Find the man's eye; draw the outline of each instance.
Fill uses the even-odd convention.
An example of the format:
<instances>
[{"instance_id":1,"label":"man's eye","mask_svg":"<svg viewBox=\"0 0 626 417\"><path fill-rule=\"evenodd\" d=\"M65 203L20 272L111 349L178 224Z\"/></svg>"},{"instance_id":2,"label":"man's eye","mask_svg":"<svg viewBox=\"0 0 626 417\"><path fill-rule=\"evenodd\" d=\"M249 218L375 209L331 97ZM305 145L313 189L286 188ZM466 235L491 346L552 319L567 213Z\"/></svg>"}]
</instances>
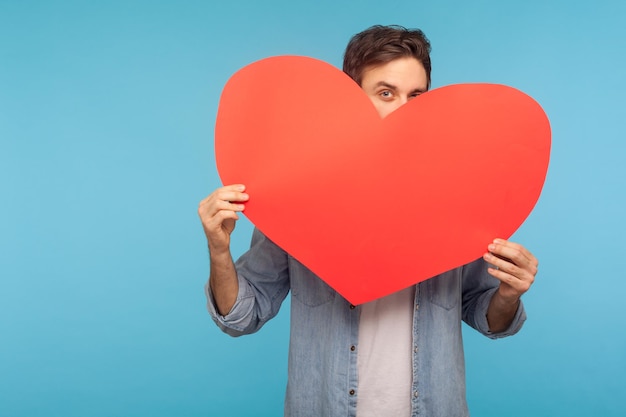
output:
<instances>
[{"instance_id":1,"label":"man's eye","mask_svg":"<svg viewBox=\"0 0 626 417\"><path fill-rule=\"evenodd\" d=\"M392 97L392 95L391 91L387 90L383 90L379 95L384 98L388 98Z\"/></svg>"}]
</instances>

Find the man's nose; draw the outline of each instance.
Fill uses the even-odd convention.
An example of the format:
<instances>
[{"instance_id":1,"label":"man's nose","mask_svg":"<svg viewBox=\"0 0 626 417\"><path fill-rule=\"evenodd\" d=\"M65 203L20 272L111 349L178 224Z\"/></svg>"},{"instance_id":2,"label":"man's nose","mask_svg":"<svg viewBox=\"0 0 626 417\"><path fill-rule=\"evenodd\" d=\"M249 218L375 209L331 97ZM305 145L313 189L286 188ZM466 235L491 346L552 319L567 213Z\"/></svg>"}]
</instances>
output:
<instances>
[{"instance_id":1,"label":"man's nose","mask_svg":"<svg viewBox=\"0 0 626 417\"><path fill-rule=\"evenodd\" d=\"M394 111L396 110L408 102L410 100L406 97L402 97L395 101Z\"/></svg>"}]
</instances>

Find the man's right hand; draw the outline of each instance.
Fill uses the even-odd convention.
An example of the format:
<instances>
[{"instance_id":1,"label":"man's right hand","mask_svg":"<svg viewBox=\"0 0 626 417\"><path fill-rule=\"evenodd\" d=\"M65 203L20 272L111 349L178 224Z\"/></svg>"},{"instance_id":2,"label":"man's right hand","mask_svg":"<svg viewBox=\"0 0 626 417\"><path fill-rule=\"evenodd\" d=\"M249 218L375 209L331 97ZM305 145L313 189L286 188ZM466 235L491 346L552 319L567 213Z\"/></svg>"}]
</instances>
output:
<instances>
[{"instance_id":1,"label":"man's right hand","mask_svg":"<svg viewBox=\"0 0 626 417\"><path fill-rule=\"evenodd\" d=\"M245 207L243 203L249 200L249 196L245 192L245 186L241 184L235 184L219 188L199 203L198 211L205 233L211 254L218 255L229 251L230 245L230 236L235 227L235 223L239 218L237 213L243 211Z\"/></svg>"},{"instance_id":2,"label":"man's right hand","mask_svg":"<svg viewBox=\"0 0 626 417\"><path fill-rule=\"evenodd\" d=\"M209 279L209 283L218 311L225 316L232 308L235 303L238 292L238 283L236 271L230 255L230 236L235 227L235 223L239 218L237 214L245 209L243 202L248 201L249 197L245 192L245 185L236 184L223 187L216 190L206 198L199 203L198 211L208 243L211 263Z\"/></svg>"}]
</instances>

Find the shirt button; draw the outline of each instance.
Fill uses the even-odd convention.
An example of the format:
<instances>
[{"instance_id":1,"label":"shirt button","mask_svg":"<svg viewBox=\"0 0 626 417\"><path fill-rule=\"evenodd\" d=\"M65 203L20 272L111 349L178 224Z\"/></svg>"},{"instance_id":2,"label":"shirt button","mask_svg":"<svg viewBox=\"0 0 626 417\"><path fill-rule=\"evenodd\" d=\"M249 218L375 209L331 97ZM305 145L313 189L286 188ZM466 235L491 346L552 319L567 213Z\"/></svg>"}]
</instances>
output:
<instances>
[{"instance_id":1,"label":"shirt button","mask_svg":"<svg viewBox=\"0 0 626 417\"><path fill-rule=\"evenodd\" d=\"M419 308L419 304L415 304L415 310L418 310Z\"/></svg>"},{"instance_id":2,"label":"shirt button","mask_svg":"<svg viewBox=\"0 0 626 417\"><path fill-rule=\"evenodd\" d=\"M353 389L349 391L349 393L351 396L355 394L355 389L354 391Z\"/></svg>"},{"instance_id":3,"label":"shirt button","mask_svg":"<svg viewBox=\"0 0 626 417\"><path fill-rule=\"evenodd\" d=\"M418 397L419 394L418 391L414 391L414 397Z\"/></svg>"},{"instance_id":4,"label":"shirt button","mask_svg":"<svg viewBox=\"0 0 626 417\"><path fill-rule=\"evenodd\" d=\"M355 309L355 306L351 304L349 307L352 311L353 310Z\"/></svg>"},{"instance_id":5,"label":"shirt button","mask_svg":"<svg viewBox=\"0 0 626 417\"><path fill-rule=\"evenodd\" d=\"M354 345L353 344L350 348L351 351L355 351L356 350L356 346Z\"/></svg>"},{"instance_id":6,"label":"shirt button","mask_svg":"<svg viewBox=\"0 0 626 417\"><path fill-rule=\"evenodd\" d=\"M416 345L414 348L414 353L417 353L418 352L418 348Z\"/></svg>"}]
</instances>

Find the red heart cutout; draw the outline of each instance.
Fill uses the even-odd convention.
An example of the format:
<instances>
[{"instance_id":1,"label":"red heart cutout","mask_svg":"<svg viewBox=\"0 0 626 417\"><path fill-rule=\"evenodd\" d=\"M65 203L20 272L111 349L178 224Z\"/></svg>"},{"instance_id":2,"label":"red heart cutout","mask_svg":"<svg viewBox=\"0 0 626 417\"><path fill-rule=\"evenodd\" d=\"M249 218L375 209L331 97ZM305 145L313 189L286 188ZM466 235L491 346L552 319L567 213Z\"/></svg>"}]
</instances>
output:
<instances>
[{"instance_id":1,"label":"red heart cutout","mask_svg":"<svg viewBox=\"0 0 626 417\"><path fill-rule=\"evenodd\" d=\"M532 98L511 87L489 84L462 84L443 87L424 93L382 120L360 87L341 71L324 62L305 57L285 56L268 58L248 65L233 75L222 92L215 129L215 147L218 170L224 184L244 183L250 196L244 214L273 241L314 272L350 302L358 304L373 300L479 258L494 237L509 238L528 216L539 197L548 166L550 147L550 126L544 111Z\"/></svg>"}]
</instances>

